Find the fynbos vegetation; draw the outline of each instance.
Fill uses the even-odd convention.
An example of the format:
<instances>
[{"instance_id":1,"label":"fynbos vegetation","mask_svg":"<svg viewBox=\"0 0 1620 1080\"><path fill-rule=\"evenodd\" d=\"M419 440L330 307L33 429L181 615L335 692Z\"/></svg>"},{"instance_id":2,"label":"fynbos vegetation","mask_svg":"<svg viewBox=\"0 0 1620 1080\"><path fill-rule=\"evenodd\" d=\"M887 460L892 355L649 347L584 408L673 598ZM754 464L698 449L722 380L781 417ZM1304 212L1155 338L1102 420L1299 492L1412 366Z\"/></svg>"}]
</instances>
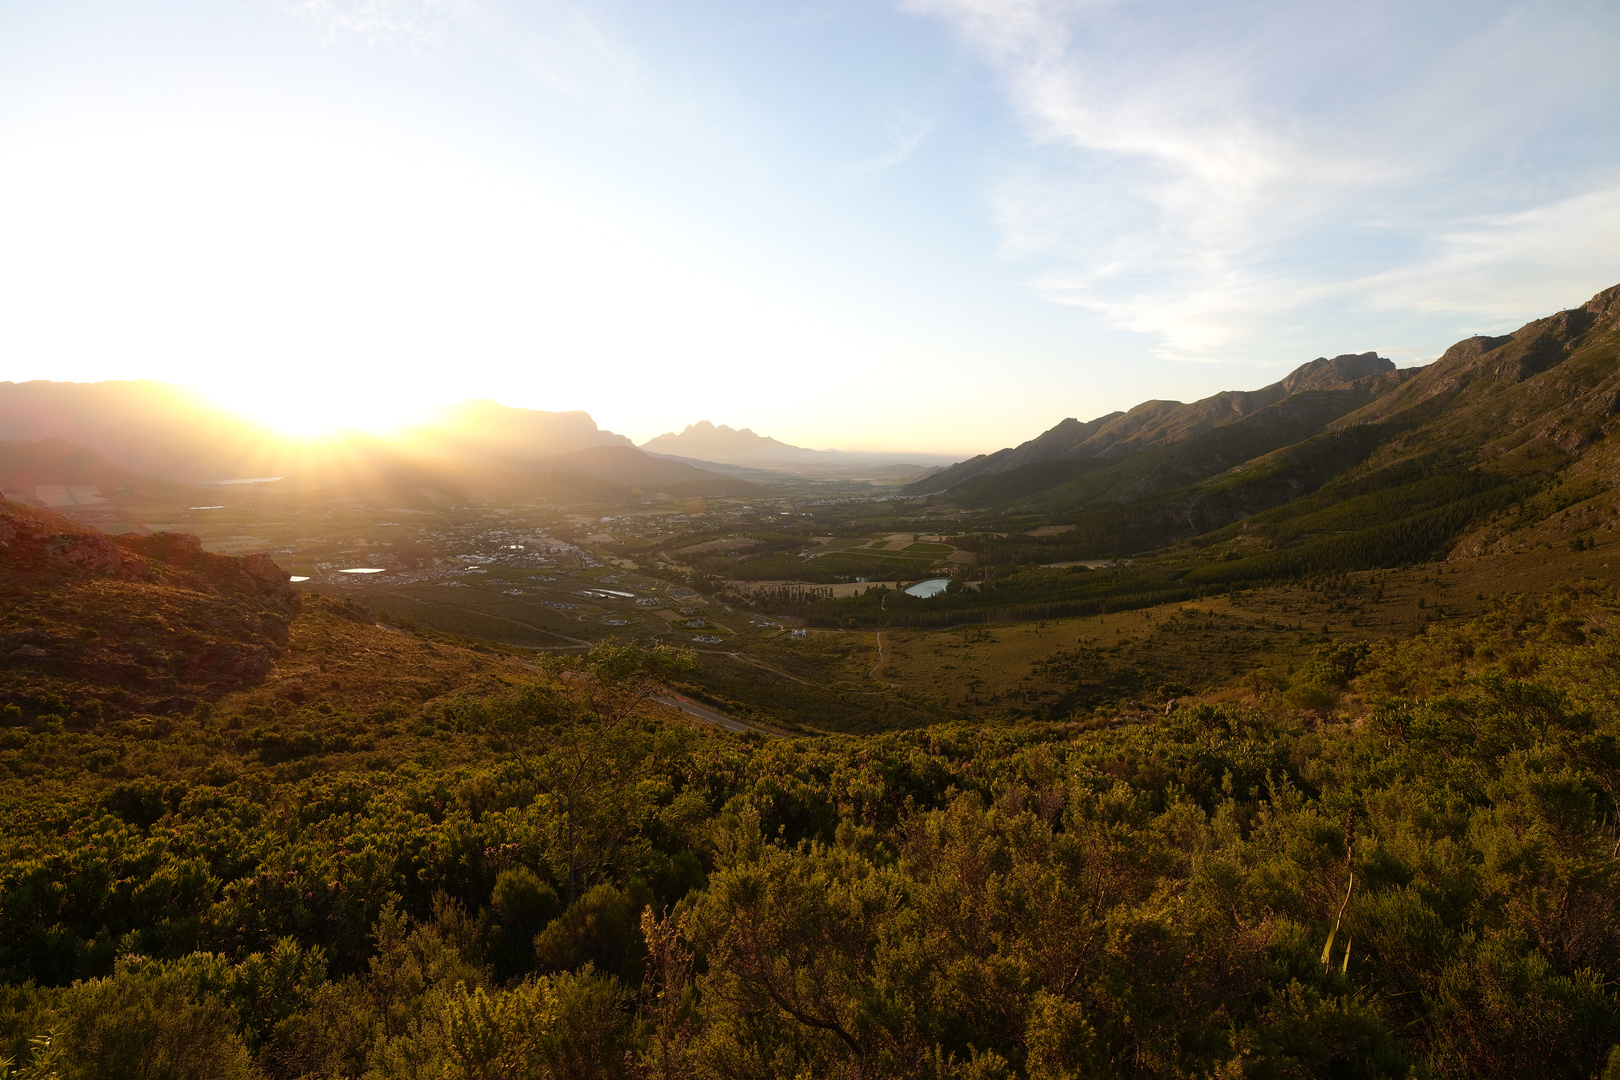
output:
<instances>
[{"instance_id":1,"label":"fynbos vegetation","mask_svg":"<svg viewBox=\"0 0 1620 1080\"><path fill-rule=\"evenodd\" d=\"M1620 596L1590 588L1498 604L1478 620L1367 648L1331 647L1252 706L1191 704L1149 721L931 727L865 738L733 739L653 717L643 697L655 680L680 676L681 656L616 646L484 692L362 710L320 701L205 705L155 731L134 720L67 732L26 714L5 735L7 823L0 891L0 1017L14 1071L36 1076L784 1077L1594 1076L1616 1067L1620 884L1615 777L1620 775ZM297 751L265 752L270 725ZM346 742L298 741L301 733L341 731Z\"/></svg>"}]
</instances>

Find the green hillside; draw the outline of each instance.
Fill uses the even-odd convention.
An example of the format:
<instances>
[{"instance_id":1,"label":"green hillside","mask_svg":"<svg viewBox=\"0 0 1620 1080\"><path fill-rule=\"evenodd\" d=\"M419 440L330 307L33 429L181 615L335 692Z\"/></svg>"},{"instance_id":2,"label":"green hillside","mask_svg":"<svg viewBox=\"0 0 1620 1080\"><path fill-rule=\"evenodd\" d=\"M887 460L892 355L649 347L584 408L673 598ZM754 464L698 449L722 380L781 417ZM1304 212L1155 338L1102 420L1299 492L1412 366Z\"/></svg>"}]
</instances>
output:
<instances>
[{"instance_id":1,"label":"green hillside","mask_svg":"<svg viewBox=\"0 0 1620 1080\"><path fill-rule=\"evenodd\" d=\"M1022 725L941 724L900 733L761 741L696 730L644 696L660 679L700 677L680 655L610 647L538 670L381 625L321 602L292 622L288 651L263 685L155 718L13 716L0 746L0 1049L34 1077L682 1077L875 1076L943 1080L1094 1076L1609 1077L1620 1064L1620 866L1612 844L1620 731L1620 595L1603 586L1501 601L1478 619L1375 645L1324 645L1289 683L1244 702L1194 701L1167 716L1134 710ZM1089 662L1079 650L1044 665L1057 679L1086 680Z\"/></svg>"},{"instance_id":2,"label":"green hillside","mask_svg":"<svg viewBox=\"0 0 1620 1080\"><path fill-rule=\"evenodd\" d=\"M1190 598L1248 583L1283 581L1518 548L1524 543L1575 543L1614 514L1609 495L1620 475L1620 452L1611 440L1620 393L1620 286L1570 311L1530 323L1509 336L1465 339L1423 370L1369 375L1345 388L1299 390L1233 420L1120 457L1055 456L997 472L979 472L930 497L923 514L959 507L974 511L964 546L978 553L976 589L924 602L864 598L780 607L827 624L949 625L960 622L1083 614ZM1039 566L1099 558L1122 563L1103 575L1053 572Z\"/></svg>"},{"instance_id":3,"label":"green hillside","mask_svg":"<svg viewBox=\"0 0 1620 1080\"><path fill-rule=\"evenodd\" d=\"M1161 540L1180 539L1221 516L1235 519L1309 492L1355 468L1372 471L1441 452L1451 457L1445 467L1537 477L1543 484L1594 451L1606 435L1617 384L1617 288L1599 294L1582 307L1528 324L1512 335L1461 341L1425 369L1369 375L1342 387L1294 390L1263 407L1201 430L1162 432L1151 446L1122 455L1077 455L1076 448L1001 472L981 472L941 487L947 473L928 479L943 500L1009 512L1082 515L1116 509L1136 517L1155 517L1155 506L1174 506L1190 522L1177 530L1166 523L1157 528ZM1178 409L1210 411L1204 402Z\"/></svg>"}]
</instances>

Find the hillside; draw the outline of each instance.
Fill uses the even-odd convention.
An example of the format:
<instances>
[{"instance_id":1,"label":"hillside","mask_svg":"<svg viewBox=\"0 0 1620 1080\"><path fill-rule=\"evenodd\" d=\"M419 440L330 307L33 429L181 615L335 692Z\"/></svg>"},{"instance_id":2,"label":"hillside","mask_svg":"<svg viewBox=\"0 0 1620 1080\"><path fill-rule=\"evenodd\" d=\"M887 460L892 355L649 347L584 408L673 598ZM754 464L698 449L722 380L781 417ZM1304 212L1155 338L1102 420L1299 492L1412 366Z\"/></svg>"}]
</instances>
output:
<instances>
[{"instance_id":1,"label":"hillside","mask_svg":"<svg viewBox=\"0 0 1620 1080\"><path fill-rule=\"evenodd\" d=\"M317 700L352 708L374 708L401 701L419 704L446 694L505 686L510 679L534 677L534 665L516 657L472 649L442 636L405 633L350 603L300 593L287 583L288 575L262 554L237 557L205 553L190 535L111 536L49 512L0 499L0 712L11 706L0 726L63 724L78 731L116 720L184 715L210 703L230 702L230 708L276 708Z\"/></svg>"},{"instance_id":2,"label":"hillside","mask_svg":"<svg viewBox=\"0 0 1620 1080\"><path fill-rule=\"evenodd\" d=\"M0 442L0 493L18 502L41 506L74 520L115 532L144 531L129 521L131 508L162 509L171 517L173 506L204 501L210 489L144 475L115 465L94 451L59 439Z\"/></svg>"},{"instance_id":3,"label":"hillside","mask_svg":"<svg viewBox=\"0 0 1620 1080\"><path fill-rule=\"evenodd\" d=\"M36 498L34 488L38 486L89 486L167 493L195 490L191 485L144 475L115 465L94 450L59 439L0 442L0 487L9 493L23 493L28 499Z\"/></svg>"},{"instance_id":4,"label":"hillside","mask_svg":"<svg viewBox=\"0 0 1620 1080\"><path fill-rule=\"evenodd\" d=\"M19 722L53 714L59 722L87 724L100 717L175 712L259 681L287 645L289 624L300 603L282 571L264 555L235 558L204 553L195 537L183 534L112 537L53 513L0 499L0 696Z\"/></svg>"},{"instance_id":5,"label":"hillside","mask_svg":"<svg viewBox=\"0 0 1620 1080\"><path fill-rule=\"evenodd\" d=\"M961 462L911 487L915 493L953 492L973 478L999 476L1056 461L1065 464L1004 481L1010 491L1029 486L1030 478L1072 475L1093 459L1115 459L1184 443L1219 428L1241 422L1296 395L1318 392L1314 408L1304 410L1314 419L1337 410L1346 411L1358 407L1399 382L1393 363L1370 352L1317 359L1301 366L1284 379L1255 391L1226 391L1189 404L1173 401L1147 401L1126 412L1110 413L1085 423L1069 418L1024 444ZM973 490L994 495L1000 482L984 482Z\"/></svg>"},{"instance_id":6,"label":"hillside","mask_svg":"<svg viewBox=\"0 0 1620 1080\"><path fill-rule=\"evenodd\" d=\"M630 446L613 446L579 450L534 462L527 467L537 474L577 474L629 487L662 490L674 495L745 495L762 490L757 484L718 474L686 463L659 458Z\"/></svg>"},{"instance_id":7,"label":"hillside","mask_svg":"<svg viewBox=\"0 0 1620 1080\"><path fill-rule=\"evenodd\" d=\"M1466 339L1388 394L1336 421L1319 435L1246 464L1214 483L1193 497L1209 503L1241 492L1258 502L1268 491L1290 496L1245 527L1251 543L1274 551L1238 561L1219 572L1223 578L1274 571L1279 565L1305 566L1386 559L1413 560L1456 550L1459 555L1511 549L1552 524L1558 544L1580 543L1613 514L1612 497L1620 447L1609 440L1620 422L1620 285L1600 293L1582 307L1533 321L1508 336Z\"/></svg>"},{"instance_id":8,"label":"hillside","mask_svg":"<svg viewBox=\"0 0 1620 1080\"><path fill-rule=\"evenodd\" d=\"M1573 310L1532 322L1510 335L1461 341L1423 370L1394 371L1370 354L1317 362L1254 395L1221 395L1190 406L1161 407L1157 402L1087 425L1066 422L1025 446L940 473L913 489L960 505L1023 514L1061 515L1075 524L1070 546L1097 554L1142 551L1219 530L1258 514L1242 533L1248 546L1290 546L1350 524L1367 528L1407 520L1402 558L1428 553L1512 505L1521 507L1508 532L1598 494L1616 476L1611 411L1620 389L1615 288Z\"/></svg>"},{"instance_id":9,"label":"hillside","mask_svg":"<svg viewBox=\"0 0 1620 1080\"><path fill-rule=\"evenodd\" d=\"M374 623L365 611L317 600L292 619L287 649L257 686L164 717L106 722L87 708L30 717L0 735L0 1054L69 1080L119 1075L212 1078L556 1076L583 1080L827 1076L952 1080L1218 1076L1590 1080L1620 1069L1613 973L1620 961L1620 867L1614 852L1620 594L1589 585L1493 603L1479 618L1376 644L1325 641L1282 683L1253 680L1164 709L1098 707L1054 723L944 724L868 737L738 738L696 730L642 697L650 682L682 669L677 657L614 647L542 667ZM1078 688L1109 658L1112 634L1032 654L1032 671ZM949 633L930 648L944 677L979 637ZM151 629L108 622L103 631L119 649ZM1186 611L1163 634L1194 635L1212 617ZM27 529L68 527L23 513Z\"/></svg>"}]
</instances>

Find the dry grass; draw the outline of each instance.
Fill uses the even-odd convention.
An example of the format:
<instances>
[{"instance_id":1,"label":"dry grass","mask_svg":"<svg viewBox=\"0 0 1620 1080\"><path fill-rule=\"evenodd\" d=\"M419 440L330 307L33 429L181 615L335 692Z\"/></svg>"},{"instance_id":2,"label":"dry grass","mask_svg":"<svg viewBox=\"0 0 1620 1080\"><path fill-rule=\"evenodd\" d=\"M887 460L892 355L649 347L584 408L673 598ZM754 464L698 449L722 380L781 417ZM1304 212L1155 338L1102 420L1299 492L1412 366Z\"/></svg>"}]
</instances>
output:
<instances>
[{"instance_id":1,"label":"dry grass","mask_svg":"<svg viewBox=\"0 0 1620 1080\"><path fill-rule=\"evenodd\" d=\"M493 691L534 677L540 669L521 658L435 641L380 624L357 620L339 603L312 596L290 627L289 647L263 683L225 699L227 708L276 700L320 700L364 710L395 701L414 706L444 695Z\"/></svg>"}]
</instances>

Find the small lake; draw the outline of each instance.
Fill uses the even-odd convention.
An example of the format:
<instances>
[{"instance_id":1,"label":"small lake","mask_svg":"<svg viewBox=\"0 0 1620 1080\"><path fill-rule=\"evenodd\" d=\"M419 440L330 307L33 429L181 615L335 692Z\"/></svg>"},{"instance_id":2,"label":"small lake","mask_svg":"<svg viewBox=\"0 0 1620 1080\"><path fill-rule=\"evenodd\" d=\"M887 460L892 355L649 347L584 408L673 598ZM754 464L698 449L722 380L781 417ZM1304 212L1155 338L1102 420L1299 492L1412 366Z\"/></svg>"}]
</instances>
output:
<instances>
[{"instance_id":1,"label":"small lake","mask_svg":"<svg viewBox=\"0 0 1620 1080\"><path fill-rule=\"evenodd\" d=\"M907 595L915 596L921 598L928 598L945 593L951 579L930 579L916 584L904 590Z\"/></svg>"},{"instance_id":2,"label":"small lake","mask_svg":"<svg viewBox=\"0 0 1620 1080\"><path fill-rule=\"evenodd\" d=\"M338 572L348 574L373 574L386 572L386 568L353 568L349 569L343 569Z\"/></svg>"}]
</instances>

